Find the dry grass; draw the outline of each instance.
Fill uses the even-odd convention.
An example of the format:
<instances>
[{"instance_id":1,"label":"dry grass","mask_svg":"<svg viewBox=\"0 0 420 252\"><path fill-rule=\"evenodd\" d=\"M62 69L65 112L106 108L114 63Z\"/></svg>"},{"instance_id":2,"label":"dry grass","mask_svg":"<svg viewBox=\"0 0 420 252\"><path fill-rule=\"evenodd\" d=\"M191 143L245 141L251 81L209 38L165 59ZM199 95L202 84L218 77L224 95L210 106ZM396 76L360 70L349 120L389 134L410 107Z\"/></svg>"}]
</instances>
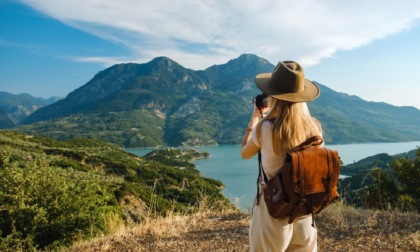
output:
<instances>
[{"instance_id":1,"label":"dry grass","mask_svg":"<svg viewBox=\"0 0 420 252\"><path fill-rule=\"evenodd\" d=\"M420 215L417 213L404 213L397 211L380 211L374 210L358 209L338 203L326 209L318 218L319 240L319 251L416 251L420 251Z\"/></svg>"},{"instance_id":2,"label":"dry grass","mask_svg":"<svg viewBox=\"0 0 420 252\"><path fill-rule=\"evenodd\" d=\"M248 229L250 218L248 214L244 214L232 209L227 209L223 211L214 211L207 209L201 209L198 213L191 215L170 214L163 218L150 218L145 222L129 229L121 230L112 235L87 242L77 244L68 250L72 252L79 251L192 251L248 251ZM319 251L420 251L420 215L416 213L405 213L389 211L378 211L357 209L338 203L328 208L316 218L319 233L318 244Z\"/></svg>"},{"instance_id":3,"label":"dry grass","mask_svg":"<svg viewBox=\"0 0 420 252\"><path fill-rule=\"evenodd\" d=\"M81 251L89 252L98 251L169 251L248 251L248 236L249 216L233 209L226 209L222 211L214 211L207 209L201 209L199 212L191 215L186 215L170 213L165 217L148 218L145 222L132 228L119 231L113 235L77 244L68 250L72 252Z\"/></svg>"}]
</instances>

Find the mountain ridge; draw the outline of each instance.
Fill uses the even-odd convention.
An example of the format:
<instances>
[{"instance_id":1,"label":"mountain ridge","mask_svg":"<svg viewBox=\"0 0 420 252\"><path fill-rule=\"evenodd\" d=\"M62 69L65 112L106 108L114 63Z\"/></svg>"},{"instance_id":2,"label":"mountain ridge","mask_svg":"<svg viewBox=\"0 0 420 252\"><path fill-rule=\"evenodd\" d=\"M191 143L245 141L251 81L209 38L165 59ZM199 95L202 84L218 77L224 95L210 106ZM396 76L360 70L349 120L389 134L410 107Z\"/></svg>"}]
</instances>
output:
<instances>
[{"instance_id":1,"label":"mountain ridge","mask_svg":"<svg viewBox=\"0 0 420 252\"><path fill-rule=\"evenodd\" d=\"M60 139L64 139L82 135L95 138L99 135L101 140L109 141L113 137L121 140L111 142L127 147L157 146L165 144L175 146L182 144L195 145L209 145L239 143L252 109L252 97L261 92L255 87L254 80L256 73L271 72L275 66L264 59L252 54L244 54L221 65L215 65L203 70L197 71L185 68L167 57L159 57L142 64L129 63L114 65L98 73L84 85L70 93L66 98L38 110L26 118L24 125L16 128L26 133L38 133ZM323 126L325 141L331 143L387 142L419 140L420 111L412 107L397 107L384 103L367 102L359 97L337 92L318 82L321 89L321 96L315 101L308 103L312 114L320 120ZM146 118L153 121L149 124L124 118L128 125L123 127L116 121L110 122L109 118L116 113L120 115L126 113L125 117ZM41 121L49 121L57 127L47 126ZM65 127L71 124L73 128ZM73 125L83 125L78 128ZM61 131L69 133L56 133Z\"/></svg>"}]
</instances>

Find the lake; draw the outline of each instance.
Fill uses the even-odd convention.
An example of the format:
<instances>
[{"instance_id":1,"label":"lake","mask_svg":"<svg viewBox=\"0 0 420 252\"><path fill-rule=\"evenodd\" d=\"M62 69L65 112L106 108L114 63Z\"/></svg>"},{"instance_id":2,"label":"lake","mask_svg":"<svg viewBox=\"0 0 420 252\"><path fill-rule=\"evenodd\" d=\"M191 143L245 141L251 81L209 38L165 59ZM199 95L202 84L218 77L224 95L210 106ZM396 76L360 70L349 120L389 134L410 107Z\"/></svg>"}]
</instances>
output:
<instances>
[{"instance_id":1,"label":"lake","mask_svg":"<svg viewBox=\"0 0 420 252\"><path fill-rule=\"evenodd\" d=\"M222 145L218 146L198 147L196 149L210 153L210 158L198 160L194 162L202 176L219 180L226 186L221 192L241 209L245 212L249 210L253 202L256 192L256 182L258 174L258 161L256 157L249 160L243 160L240 155L241 145ZM337 150L344 164L352 163L367 157L382 153L386 153L392 155L403 153L415 149L420 145L420 141L415 142L391 143L375 143L357 144L335 145L327 145L326 147ZM132 148L126 150L131 153L142 156L153 150L153 148Z\"/></svg>"}]
</instances>

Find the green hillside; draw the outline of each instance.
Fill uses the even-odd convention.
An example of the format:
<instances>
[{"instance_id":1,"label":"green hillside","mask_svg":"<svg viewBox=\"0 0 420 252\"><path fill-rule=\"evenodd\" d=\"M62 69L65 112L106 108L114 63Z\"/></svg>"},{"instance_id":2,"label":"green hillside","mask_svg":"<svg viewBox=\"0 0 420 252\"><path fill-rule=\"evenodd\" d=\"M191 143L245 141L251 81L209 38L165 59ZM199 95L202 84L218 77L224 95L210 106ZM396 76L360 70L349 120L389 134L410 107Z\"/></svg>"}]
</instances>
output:
<instances>
[{"instance_id":1,"label":"green hillside","mask_svg":"<svg viewBox=\"0 0 420 252\"><path fill-rule=\"evenodd\" d=\"M149 111L140 109L131 110L115 112L111 111L105 112L94 112L79 114L74 114L57 119L19 127L18 130L29 134L31 133L59 140L72 139L80 137L100 140L121 146L134 147L160 146L164 144L163 137L163 133L164 121Z\"/></svg>"},{"instance_id":2,"label":"green hillside","mask_svg":"<svg viewBox=\"0 0 420 252\"><path fill-rule=\"evenodd\" d=\"M193 212L199 207L199 203L205 197L210 204L220 203L230 204L219 191L224 186L218 181L201 177L190 160L197 158L206 158L208 154L191 150L161 149L144 158L137 157L107 143L80 138L66 141L58 141L36 136L25 135L11 131L0 131L0 206L0 249L18 245L29 250L35 247L39 249L68 245L75 241L115 231L118 227L140 222L148 215L164 213L170 210L177 212Z\"/></svg>"},{"instance_id":3,"label":"green hillside","mask_svg":"<svg viewBox=\"0 0 420 252\"><path fill-rule=\"evenodd\" d=\"M318 83L321 88L321 96L316 100L309 104L312 114L320 120L323 126L326 141L336 143L355 143L378 142L402 142L418 140L420 136L420 110L413 107L397 107L389 104L378 102L368 102L358 97L336 92L329 88L323 85Z\"/></svg>"},{"instance_id":4,"label":"green hillside","mask_svg":"<svg viewBox=\"0 0 420 252\"><path fill-rule=\"evenodd\" d=\"M420 147L415 150L393 156L383 153L368 157L352 164L341 167L341 174L350 176L340 180L340 194L348 203L367 208L373 208L386 209L395 208L401 210L414 210L420 213L420 187L417 179L420 175Z\"/></svg>"}]
</instances>

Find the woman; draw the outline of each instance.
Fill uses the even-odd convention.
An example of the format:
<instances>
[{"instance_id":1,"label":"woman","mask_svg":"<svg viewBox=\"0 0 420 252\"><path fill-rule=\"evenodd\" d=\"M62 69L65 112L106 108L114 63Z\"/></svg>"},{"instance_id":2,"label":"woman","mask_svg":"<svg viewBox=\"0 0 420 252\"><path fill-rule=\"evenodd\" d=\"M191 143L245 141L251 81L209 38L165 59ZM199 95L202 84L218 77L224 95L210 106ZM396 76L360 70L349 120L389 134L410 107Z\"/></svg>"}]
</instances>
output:
<instances>
[{"instance_id":1,"label":"woman","mask_svg":"<svg viewBox=\"0 0 420 252\"><path fill-rule=\"evenodd\" d=\"M242 142L241 156L247 160L261 151L263 169L269 179L276 175L282 166L287 152L312 136L321 134L319 122L310 115L306 102L316 99L320 93L319 87L311 81L305 79L303 69L298 63L291 61L279 62L272 73L265 73L257 75L255 81L258 88L269 97L269 106L260 108L254 106L254 110ZM250 230L250 251L317 251L317 229L311 226L312 222L311 214L296 218L292 224L288 224L288 218L282 219L272 218L268 212L262 195L264 183L259 177L260 194L253 207ZM267 111L266 117L261 116Z\"/></svg>"}]
</instances>

